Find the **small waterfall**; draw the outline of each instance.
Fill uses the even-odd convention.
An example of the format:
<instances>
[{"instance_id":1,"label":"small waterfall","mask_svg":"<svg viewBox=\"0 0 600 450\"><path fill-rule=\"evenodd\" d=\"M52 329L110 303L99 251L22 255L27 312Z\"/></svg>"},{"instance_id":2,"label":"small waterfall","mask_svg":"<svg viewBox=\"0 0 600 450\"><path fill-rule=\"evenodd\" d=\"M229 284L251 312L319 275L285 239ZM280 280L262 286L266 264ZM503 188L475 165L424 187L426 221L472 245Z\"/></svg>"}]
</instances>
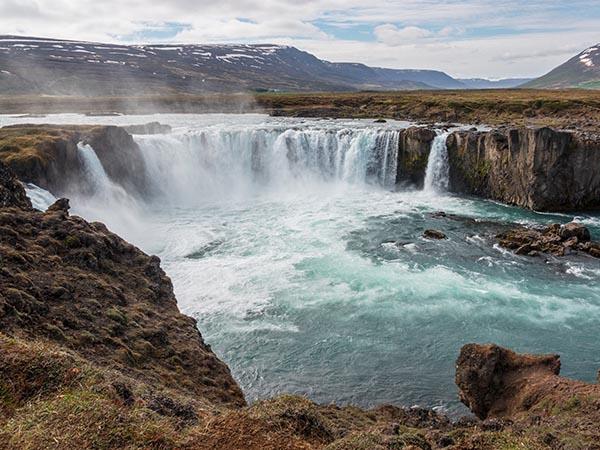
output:
<instances>
[{"instance_id":1,"label":"small waterfall","mask_svg":"<svg viewBox=\"0 0 600 450\"><path fill-rule=\"evenodd\" d=\"M33 207L38 210L42 211L46 211L48 207L52 205L57 199L54 195L32 183L25 183L24 186L27 195L31 201Z\"/></svg>"},{"instance_id":2,"label":"small waterfall","mask_svg":"<svg viewBox=\"0 0 600 450\"><path fill-rule=\"evenodd\" d=\"M449 132L444 132L437 135L433 140L426 170L424 185L424 190L430 192L442 192L447 191L449 184L449 163L446 142Z\"/></svg>"},{"instance_id":3,"label":"small waterfall","mask_svg":"<svg viewBox=\"0 0 600 450\"><path fill-rule=\"evenodd\" d=\"M85 181L87 190L86 194L107 202L114 200L125 200L130 199L129 194L119 185L111 180L105 171L103 166L94 149L88 144L79 143L77 146L80 157L82 161L85 175Z\"/></svg>"}]
</instances>

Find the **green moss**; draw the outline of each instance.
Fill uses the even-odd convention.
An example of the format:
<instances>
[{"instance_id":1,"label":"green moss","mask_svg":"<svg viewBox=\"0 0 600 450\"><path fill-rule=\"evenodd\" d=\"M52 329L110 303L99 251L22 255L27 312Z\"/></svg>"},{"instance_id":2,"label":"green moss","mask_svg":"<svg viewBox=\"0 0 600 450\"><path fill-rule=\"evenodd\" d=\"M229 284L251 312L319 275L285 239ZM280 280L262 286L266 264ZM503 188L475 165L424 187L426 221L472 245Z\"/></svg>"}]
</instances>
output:
<instances>
[{"instance_id":1,"label":"green moss","mask_svg":"<svg viewBox=\"0 0 600 450\"><path fill-rule=\"evenodd\" d=\"M79 239L75 236L67 236L64 240L64 244L67 248L71 248L72 249L77 248L81 246L81 243Z\"/></svg>"},{"instance_id":2,"label":"green moss","mask_svg":"<svg viewBox=\"0 0 600 450\"><path fill-rule=\"evenodd\" d=\"M116 308L114 307L110 307L106 312L107 317L112 320L122 325L127 325L128 321L128 318L120 311Z\"/></svg>"},{"instance_id":3,"label":"green moss","mask_svg":"<svg viewBox=\"0 0 600 450\"><path fill-rule=\"evenodd\" d=\"M50 336L55 339L64 341L67 340L67 339L62 329L55 325L51 323L46 323L44 326L45 329Z\"/></svg>"}]
</instances>

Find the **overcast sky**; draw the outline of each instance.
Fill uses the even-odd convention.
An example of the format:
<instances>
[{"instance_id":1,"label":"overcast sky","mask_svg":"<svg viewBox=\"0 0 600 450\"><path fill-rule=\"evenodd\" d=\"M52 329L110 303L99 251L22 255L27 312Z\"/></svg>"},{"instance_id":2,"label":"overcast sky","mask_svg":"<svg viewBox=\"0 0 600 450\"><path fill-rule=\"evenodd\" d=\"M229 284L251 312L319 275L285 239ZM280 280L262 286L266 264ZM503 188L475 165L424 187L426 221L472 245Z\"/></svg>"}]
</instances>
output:
<instances>
[{"instance_id":1,"label":"overcast sky","mask_svg":"<svg viewBox=\"0 0 600 450\"><path fill-rule=\"evenodd\" d=\"M293 45L327 60L361 62L372 65L395 68L418 68L439 69L458 77L506 77L539 76L586 48L600 42L600 0L390 0L386 1L366 0L54 0L0 0L0 34L11 34L123 43L169 42L194 43L264 42Z\"/></svg>"}]
</instances>

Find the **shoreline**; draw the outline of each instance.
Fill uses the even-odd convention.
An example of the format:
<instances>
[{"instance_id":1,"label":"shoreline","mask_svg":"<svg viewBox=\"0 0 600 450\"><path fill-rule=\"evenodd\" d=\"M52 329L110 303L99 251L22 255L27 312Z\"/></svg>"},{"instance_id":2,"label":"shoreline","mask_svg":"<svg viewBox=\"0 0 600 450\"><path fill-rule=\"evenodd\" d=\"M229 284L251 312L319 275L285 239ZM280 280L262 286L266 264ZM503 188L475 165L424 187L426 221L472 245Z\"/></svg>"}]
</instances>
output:
<instances>
[{"instance_id":1,"label":"shoreline","mask_svg":"<svg viewBox=\"0 0 600 450\"><path fill-rule=\"evenodd\" d=\"M502 90L381 92L331 93L298 93L258 94L246 93L191 95L169 95L120 97L0 96L0 109L7 114L79 113L97 115L124 114L183 113L262 113L275 116L322 118L342 118L393 119L429 123L447 123L486 124L492 126L548 126L568 130L578 130L596 134L600 132L600 91L574 90L563 91L507 89Z\"/></svg>"}]
</instances>

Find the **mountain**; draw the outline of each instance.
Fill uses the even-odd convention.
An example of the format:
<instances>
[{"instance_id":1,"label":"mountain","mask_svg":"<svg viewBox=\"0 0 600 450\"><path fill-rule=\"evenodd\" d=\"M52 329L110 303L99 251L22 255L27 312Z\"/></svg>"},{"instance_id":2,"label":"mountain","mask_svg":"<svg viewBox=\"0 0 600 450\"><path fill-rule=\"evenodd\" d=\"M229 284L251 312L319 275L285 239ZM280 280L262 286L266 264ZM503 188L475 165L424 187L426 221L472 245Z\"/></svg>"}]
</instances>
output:
<instances>
[{"instance_id":1,"label":"mountain","mask_svg":"<svg viewBox=\"0 0 600 450\"><path fill-rule=\"evenodd\" d=\"M372 68L362 64L332 63L318 59L313 55L293 47L266 44L248 45L121 45L14 36L0 36L0 95L33 94L66 95L118 95L174 93L230 92L271 90L276 91L331 91L431 89L460 88L461 84L443 72L424 70L399 70Z\"/></svg>"},{"instance_id":2,"label":"mountain","mask_svg":"<svg viewBox=\"0 0 600 450\"><path fill-rule=\"evenodd\" d=\"M473 78L469 79L456 79L464 85L469 89L506 89L515 88L520 86L532 80L531 78L512 78L496 80L491 80L479 78Z\"/></svg>"},{"instance_id":3,"label":"mountain","mask_svg":"<svg viewBox=\"0 0 600 450\"><path fill-rule=\"evenodd\" d=\"M566 88L577 88L600 89L600 43L585 50L543 76L523 85L522 87L531 88L561 89Z\"/></svg>"}]
</instances>

